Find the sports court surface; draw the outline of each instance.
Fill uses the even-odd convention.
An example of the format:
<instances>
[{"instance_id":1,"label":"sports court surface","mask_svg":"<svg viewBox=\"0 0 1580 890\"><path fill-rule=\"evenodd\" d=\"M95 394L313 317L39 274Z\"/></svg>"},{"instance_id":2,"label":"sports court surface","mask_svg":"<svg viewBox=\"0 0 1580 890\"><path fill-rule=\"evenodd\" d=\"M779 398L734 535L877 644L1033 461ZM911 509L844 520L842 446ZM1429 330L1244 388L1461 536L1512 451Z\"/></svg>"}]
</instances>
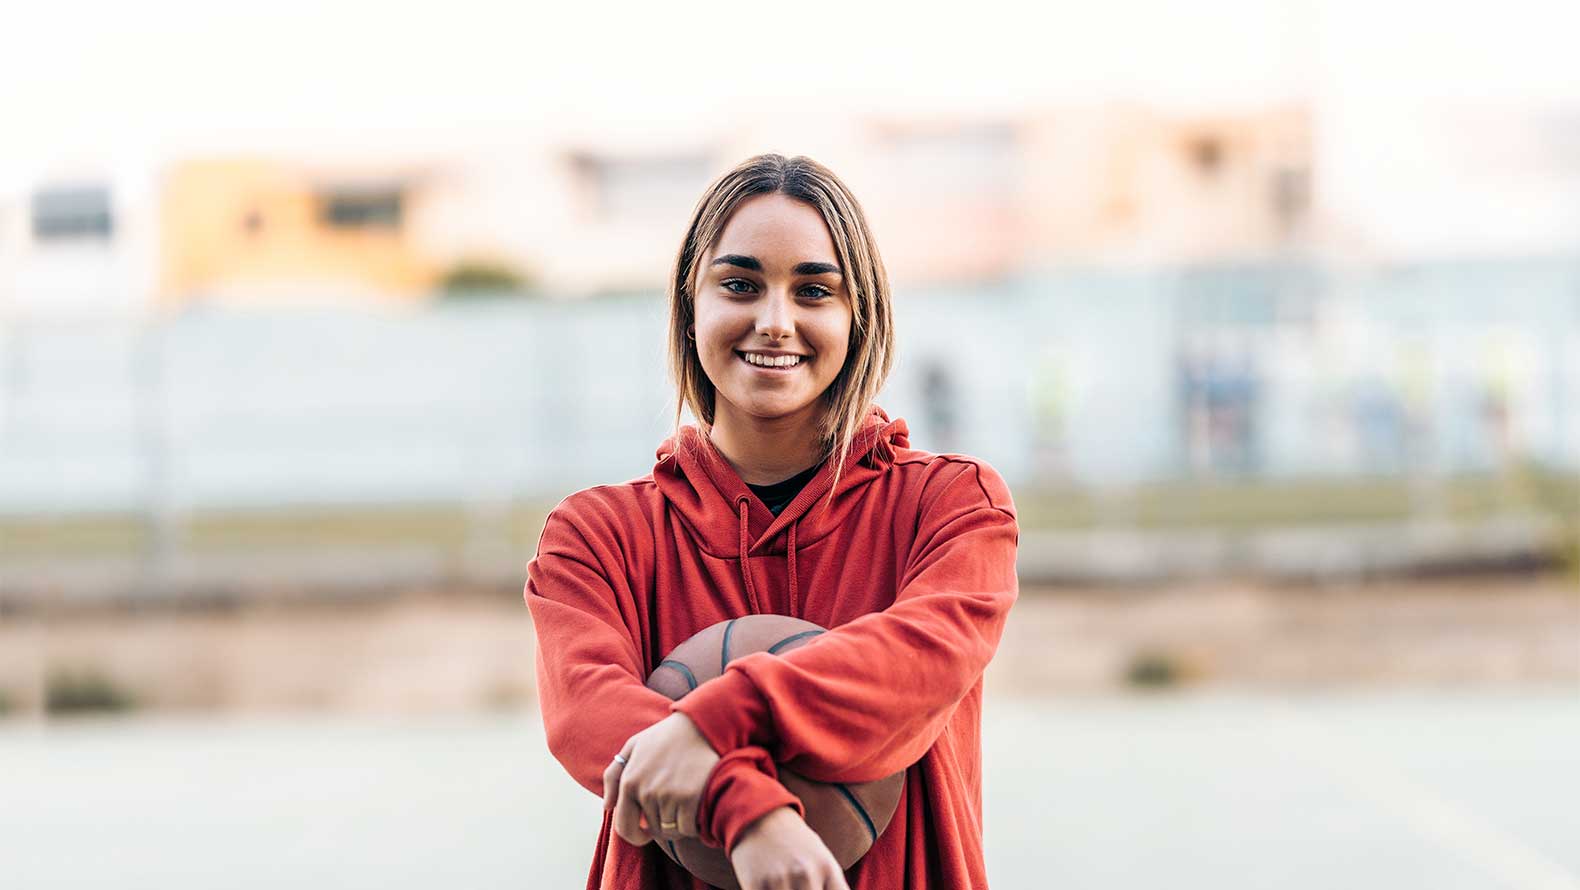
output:
<instances>
[{"instance_id":1,"label":"sports court surface","mask_svg":"<svg viewBox=\"0 0 1580 890\"><path fill-rule=\"evenodd\" d=\"M1580 688L1561 686L1545 690L1260 694L1210 692L1067 699L989 697L984 727L988 864L994 888L1384 888L1580 890ZM0 885L17 888L444 888L581 888L598 824L599 800L569 781L545 750L538 717L531 712L412 721L363 718L213 719L138 718L33 726L14 720L0 726Z\"/></svg>"}]
</instances>

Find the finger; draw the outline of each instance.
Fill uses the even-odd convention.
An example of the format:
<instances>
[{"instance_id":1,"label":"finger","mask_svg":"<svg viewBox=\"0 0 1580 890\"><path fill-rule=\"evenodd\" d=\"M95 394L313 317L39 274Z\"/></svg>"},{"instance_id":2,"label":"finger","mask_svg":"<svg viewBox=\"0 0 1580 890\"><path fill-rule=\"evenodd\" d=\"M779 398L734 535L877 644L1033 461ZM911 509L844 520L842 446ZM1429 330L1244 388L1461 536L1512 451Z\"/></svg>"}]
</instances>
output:
<instances>
[{"instance_id":1,"label":"finger","mask_svg":"<svg viewBox=\"0 0 1580 890\"><path fill-rule=\"evenodd\" d=\"M695 802L684 802L678 807L674 818L679 823L676 832L678 836L694 838L699 837L699 831L697 823L697 811L698 807Z\"/></svg>"},{"instance_id":2,"label":"finger","mask_svg":"<svg viewBox=\"0 0 1580 890\"><path fill-rule=\"evenodd\" d=\"M619 760L612 760L603 773L603 806L605 810L613 809L618 797L619 781L624 769L624 767Z\"/></svg>"},{"instance_id":3,"label":"finger","mask_svg":"<svg viewBox=\"0 0 1580 890\"><path fill-rule=\"evenodd\" d=\"M660 802L654 807L657 811L657 822L651 823L659 827L654 836L661 839L670 840L679 836L678 827L678 822L675 816L675 805L665 802Z\"/></svg>"},{"instance_id":4,"label":"finger","mask_svg":"<svg viewBox=\"0 0 1580 890\"><path fill-rule=\"evenodd\" d=\"M629 773L624 773L621 778L618 796L613 816L614 828L621 837L634 846L644 846L652 837L641 825L643 811L635 795L634 786Z\"/></svg>"},{"instance_id":5,"label":"finger","mask_svg":"<svg viewBox=\"0 0 1580 890\"><path fill-rule=\"evenodd\" d=\"M647 832L651 837L660 838L667 837L667 831L661 827L664 820L660 813L660 804L656 799L644 803L641 809L647 823Z\"/></svg>"},{"instance_id":6,"label":"finger","mask_svg":"<svg viewBox=\"0 0 1580 890\"><path fill-rule=\"evenodd\" d=\"M604 773L604 795L603 805L606 810L612 809L617 801L619 782L634 747L634 736L622 746L621 751L611 760Z\"/></svg>"},{"instance_id":7,"label":"finger","mask_svg":"<svg viewBox=\"0 0 1580 890\"><path fill-rule=\"evenodd\" d=\"M828 890L851 890L843 872L836 862L832 867L832 878L827 884Z\"/></svg>"}]
</instances>

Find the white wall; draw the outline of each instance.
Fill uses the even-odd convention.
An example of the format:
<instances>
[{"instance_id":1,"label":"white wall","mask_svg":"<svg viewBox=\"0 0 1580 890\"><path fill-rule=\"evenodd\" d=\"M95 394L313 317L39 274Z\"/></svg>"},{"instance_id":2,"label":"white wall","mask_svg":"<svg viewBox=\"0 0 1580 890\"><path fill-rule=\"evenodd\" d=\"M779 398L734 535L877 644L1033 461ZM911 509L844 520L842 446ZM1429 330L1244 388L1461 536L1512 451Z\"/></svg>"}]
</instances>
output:
<instances>
[{"instance_id":1,"label":"white wall","mask_svg":"<svg viewBox=\"0 0 1580 890\"><path fill-rule=\"evenodd\" d=\"M148 309L158 286L159 214L159 183L156 169L135 164L108 165L40 166L5 181L0 196L0 318L82 318L127 316ZM33 229L33 198L38 189L78 185L105 188L109 193L113 229L108 238L36 239Z\"/></svg>"}]
</instances>

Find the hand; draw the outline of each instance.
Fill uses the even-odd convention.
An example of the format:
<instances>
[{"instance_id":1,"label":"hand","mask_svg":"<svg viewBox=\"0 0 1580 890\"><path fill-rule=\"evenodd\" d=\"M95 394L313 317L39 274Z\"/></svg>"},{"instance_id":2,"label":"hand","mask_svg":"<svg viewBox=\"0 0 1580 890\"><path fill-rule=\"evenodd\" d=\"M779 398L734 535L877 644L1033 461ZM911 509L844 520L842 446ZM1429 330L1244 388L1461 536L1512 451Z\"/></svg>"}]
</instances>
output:
<instances>
[{"instance_id":1,"label":"hand","mask_svg":"<svg viewBox=\"0 0 1580 890\"><path fill-rule=\"evenodd\" d=\"M850 890L836 859L823 842L792 808L784 807L775 810L748 826L736 843L730 858L737 879L744 890Z\"/></svg>"},{"instance_id":2,"label":"hand","mask_svg":"<svg viewBox=\"0 0 1580 890\"><path fill-rule=\"evenodd\" d=\"M636 847L655 839L668 840L698 836L697 811L708 777L720 758L687 715L675 713L629 738L620 752L627 764L614 759L604 773L604 807L614 810L613 827L619 836Z\"/></svg>"}]
</instances>

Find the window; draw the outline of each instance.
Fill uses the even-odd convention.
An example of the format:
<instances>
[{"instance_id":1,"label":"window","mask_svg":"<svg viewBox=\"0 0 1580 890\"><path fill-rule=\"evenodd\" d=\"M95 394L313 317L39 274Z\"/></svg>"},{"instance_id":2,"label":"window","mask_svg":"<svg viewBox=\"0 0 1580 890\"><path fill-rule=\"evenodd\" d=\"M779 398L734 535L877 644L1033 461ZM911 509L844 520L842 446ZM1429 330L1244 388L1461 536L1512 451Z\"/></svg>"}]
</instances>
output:
<instances>
[{"instance_id":1,"label":"window","mask_svg":"<svg viewBox=\"0 0 1580 890\"><path fill-rule=\"evenodd\" d=\"M320 218L324 224L334 228L351 229L397 229L402 225L403 195L398 188L364 190L331 190L321 195Z\"/></svg>"},{"instance_id":2,"label":"window","mask_svg":"<svg viewBox=\"0 0 1580 890\"><path fill-rule=\"evenodd\" d=\"M38 242L107 241L113 236L113 217L109 190L104 186L86 186L52 187L39 190L32 196L31 211L33 236Z\"/></svg>"}]
</instances>

